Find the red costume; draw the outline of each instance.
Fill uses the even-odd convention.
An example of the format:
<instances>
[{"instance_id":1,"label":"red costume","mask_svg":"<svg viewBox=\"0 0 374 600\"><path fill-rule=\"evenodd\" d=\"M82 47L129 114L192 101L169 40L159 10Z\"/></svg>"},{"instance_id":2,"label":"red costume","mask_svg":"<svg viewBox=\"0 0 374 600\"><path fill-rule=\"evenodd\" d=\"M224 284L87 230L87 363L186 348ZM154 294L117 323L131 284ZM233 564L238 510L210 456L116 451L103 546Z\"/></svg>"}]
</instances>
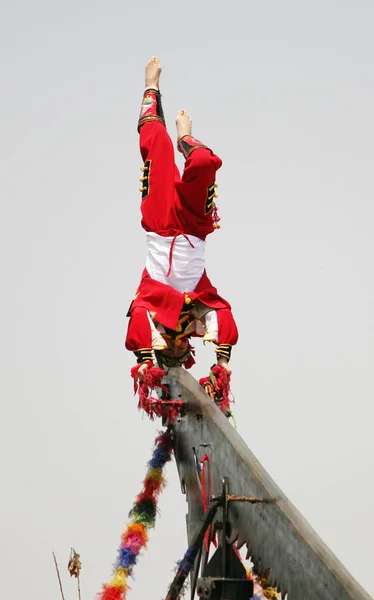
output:
<instances>
[{"instance_id":1,"label":"red costume","mask_svg":"<svg viewBox=\"0 0 374 600\"><path fill-rule=\"evenodd\" d=\"M215 343L217 357L224 356L229 360L232 346L237 343L238 334L229 303L219 295L207 277L204 266L205 237L218 226L218 218L214 200L217 196L216 192L215 175L222 163L221 159L202 143L187 134L178 141L178 150L184 154L186 161L182 177L174 161L173 144L166 130L162 109L160 92L149 88L144 94L139 124L141 154L144 162L142 181L141 223L146 232L148 245L147 263L134 299L129 310L130 319L126 340L126 349L134 351L139 363L153 360L153 350L162 351L166 346L165 339L170 339L178 345L178 340L196 336ZM194 362L191 356L185 364L187 368Z\"/></svg>"}]
</instances>

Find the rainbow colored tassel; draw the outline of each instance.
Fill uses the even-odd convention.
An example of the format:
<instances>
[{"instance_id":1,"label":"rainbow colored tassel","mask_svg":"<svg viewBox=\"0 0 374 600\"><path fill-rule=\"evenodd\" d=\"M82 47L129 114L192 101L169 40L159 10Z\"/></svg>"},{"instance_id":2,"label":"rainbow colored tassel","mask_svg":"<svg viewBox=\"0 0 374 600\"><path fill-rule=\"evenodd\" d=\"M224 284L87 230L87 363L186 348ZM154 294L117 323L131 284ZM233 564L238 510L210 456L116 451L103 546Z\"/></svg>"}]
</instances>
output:
<instances>
[{"instance_id":1,"label":"rainbow colored tassel","mask_svg":"<svg viewBox=\"0 0 374 600\"><path fill-rule=\"evenodd\" d=\"M129 516L131 520L121 536L121 544L119 548L113 577L109 584L103 585L102 590L97 600L126 600L126 595L129 588L127 581L142 549L146 547L148 540L148 529L154 526L157 513L157 503L159 495L165 485L165 479L163 473L163 469L166 463L171 460L172 450L172 442L170 432L166 431L156 438L154 451L151 459L148 463L148 470L144 479L142 492L136 498Z\"/></svg>"}]
</instances>

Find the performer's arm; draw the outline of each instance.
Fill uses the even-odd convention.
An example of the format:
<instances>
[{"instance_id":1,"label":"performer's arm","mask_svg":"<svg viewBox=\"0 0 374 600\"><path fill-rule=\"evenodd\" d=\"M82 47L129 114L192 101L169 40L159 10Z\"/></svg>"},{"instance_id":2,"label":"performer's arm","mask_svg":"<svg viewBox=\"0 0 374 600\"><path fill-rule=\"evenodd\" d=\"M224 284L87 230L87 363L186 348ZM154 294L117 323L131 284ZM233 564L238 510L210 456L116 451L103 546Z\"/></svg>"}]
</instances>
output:
<instances>
[{"instance_id":1,"label":"performer's arm","mask_svg":"<svg viewBox=\"0 0 374 600\"><path fill-rule=\"evenodd\" d=\"M238 340L238 332L236 324L230 309L226 308L217 310L218 334L218 338L216 348L217 363L230 371L232 370L228 366L231 356L232 346L236 344Z\"/></svg>"},{"instance_id":2,"label":"performer's arm","mask_svg":"<svg viewBox=\"0 0 374 600\"><path fill-rule=\"evenodd\" d=\"M132 308L126 338L125 345L126 349L133 351L137 359L137 364L149 363L153 363L154 357L152 347L152 335L151 328L148 316L148 312L145 308L137 307L133 309Z\"/></svg>"}]
</instances>

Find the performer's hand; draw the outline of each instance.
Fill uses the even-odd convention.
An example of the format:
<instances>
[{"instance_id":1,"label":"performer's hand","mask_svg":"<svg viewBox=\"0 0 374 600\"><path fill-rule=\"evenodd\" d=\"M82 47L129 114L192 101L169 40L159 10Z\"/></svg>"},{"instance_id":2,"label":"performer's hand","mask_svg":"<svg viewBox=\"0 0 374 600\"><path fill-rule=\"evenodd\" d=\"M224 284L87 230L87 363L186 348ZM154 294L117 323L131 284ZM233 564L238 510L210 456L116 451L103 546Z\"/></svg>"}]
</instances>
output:
<instances>
[{"instance_id":1,"label":"performer's hand","mask_svg":"<svg viewBox=\"0 0 374 600\"><path fill-rule=\"evenodd\" d=\"M136 377L139 381L143 381L144 376L146 372L149 367L149 364L147 363L142 363L137 371L136 376Z\"/></svg>"},{"instance_id":2,"label":"performer's hand","mask_svg":"<svg viewBox=\"0 0 374 600\"><path fill-rule=\"evenodd\" d=\"M224 369L227 373L229 375L233 374L232 373L232 371L230 367L226 357L224 357L220 356L217 362L217 366L218 365Z\"/></svg>"}]
</instances>

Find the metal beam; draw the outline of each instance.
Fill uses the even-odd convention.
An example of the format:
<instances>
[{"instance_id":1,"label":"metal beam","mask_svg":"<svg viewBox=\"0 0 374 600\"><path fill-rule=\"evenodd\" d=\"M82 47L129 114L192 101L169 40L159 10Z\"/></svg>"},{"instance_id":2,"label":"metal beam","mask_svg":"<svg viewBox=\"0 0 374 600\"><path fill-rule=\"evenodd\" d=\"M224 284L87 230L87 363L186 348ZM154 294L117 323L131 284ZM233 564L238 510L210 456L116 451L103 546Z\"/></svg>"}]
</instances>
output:
<instances>
[{"instance_id":1,"label":"metal beam","mask_svg":"<svg viewBox=\"0 0 374 600\"><path fill-rule=\"evenodd\" d=\"M291 600L372 600L362 587L358 584L274 482L227 419L219 410L194 378L182 368L169 369L167 380L172 398L181 398L187 403L186 415L173 425L176 461L182 488L185 492L188 505L187 524L188 542L192 540L203 519L201 480L199 470L203 455L207 453L212 494L220 494L223 476L228 478L231 494L265 499L265 503L230 502L229 519L231 530L230 541L237 540L238 546L247 545L249 555L259 570L270 568L270 583Z\"/></svg>"}]
</instances>

